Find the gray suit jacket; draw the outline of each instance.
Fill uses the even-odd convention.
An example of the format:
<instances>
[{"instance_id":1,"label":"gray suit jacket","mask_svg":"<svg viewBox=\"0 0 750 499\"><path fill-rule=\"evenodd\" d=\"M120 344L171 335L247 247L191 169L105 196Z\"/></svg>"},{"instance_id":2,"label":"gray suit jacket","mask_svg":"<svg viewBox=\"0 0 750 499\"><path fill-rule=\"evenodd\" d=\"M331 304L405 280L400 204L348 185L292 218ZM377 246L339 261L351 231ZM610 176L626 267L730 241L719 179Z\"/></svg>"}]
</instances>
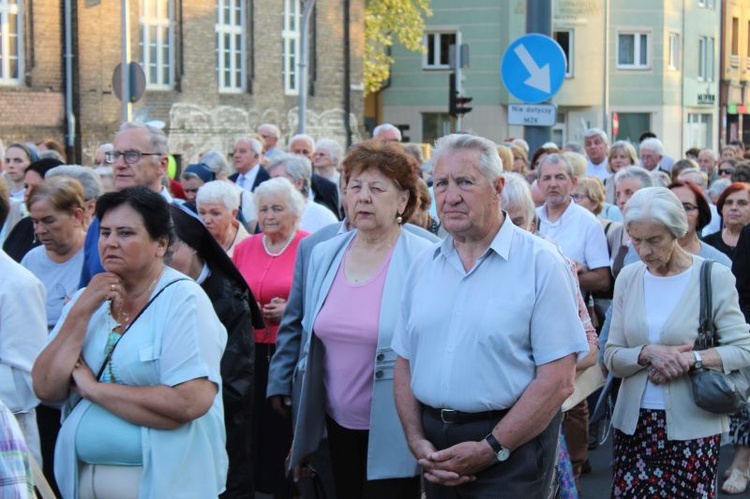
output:
<instances>
[{"instance_id":1,"label":"gray suit jacket","mask_svg":"<svg viewBox=\"0 0 750 499\"><path fill-rule=\"evenodd\" d=\"M400 313L406 275L414 259L435 244L403 230L395 245L386 276L380 308L377 349L372 360L374 367L367 456L367 480L373 480L417 476L418 466L409 449L396 411L393 390L393 373L397 355L390 346ZM302 344L303 356L296 369L297 375L302 379L290 463L291 468L302 458L316 451L325 433L327 396L324 381L324 356L323 345L313 331L315 320L327 298L345 254L355 234L349 233L338 236L315 247L310 257L310 266L305 289L305 309L302 324L306 341Z\"/></svg>"}]
</instances>

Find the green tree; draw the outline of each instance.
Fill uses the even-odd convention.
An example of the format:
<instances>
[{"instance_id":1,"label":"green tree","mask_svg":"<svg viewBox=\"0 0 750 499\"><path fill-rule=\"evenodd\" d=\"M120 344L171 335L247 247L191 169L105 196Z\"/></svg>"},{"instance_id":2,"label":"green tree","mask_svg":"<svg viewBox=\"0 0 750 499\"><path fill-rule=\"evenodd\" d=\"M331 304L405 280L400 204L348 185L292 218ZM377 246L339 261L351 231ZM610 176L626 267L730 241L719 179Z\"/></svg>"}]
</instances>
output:
<instances>
[{"instance_id":1,"label":"green tree","mask_svg":"<svg viewBox=\"0 0 750 499\"><path fill-rule=\"evenodd\" d=\"M364 84L366 93L374 93L381 89L384 82L388 79L393 59L389 54L388 50L393 44L395 40L407 49L413 51L423 51L422 40L424 32L424 18L432 15L429 6L429 0L366 0L365 18Z\"/></svg>"}]
</instances>

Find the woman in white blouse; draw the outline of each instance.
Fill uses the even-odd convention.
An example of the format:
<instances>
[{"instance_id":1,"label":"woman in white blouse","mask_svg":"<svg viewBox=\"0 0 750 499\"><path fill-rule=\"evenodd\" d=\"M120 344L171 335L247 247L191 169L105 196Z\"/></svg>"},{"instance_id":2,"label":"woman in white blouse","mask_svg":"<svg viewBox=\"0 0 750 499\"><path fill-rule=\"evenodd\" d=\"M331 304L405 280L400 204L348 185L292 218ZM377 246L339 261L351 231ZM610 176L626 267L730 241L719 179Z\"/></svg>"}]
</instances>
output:
<instances>
[{"instance_id":1,"label":"woman in white blouse","mask_svg":"<svg viewBox=\"0 0 750 499\"><path fill-rule=\"evenodd\" d=\"M614 464L612 497L647 497L663 495L671 497L713 497L717 474L720 434L729 429L729 417L701 410L694 402L689 371L702 362L703 367L727 372L750 365L750 335L740 308L732 274L726 267L717 264L712 267L713 314L719 346L698 352L693 351L699 324L699 277L702 258L682 250L678 241L689 229L684 207L675 194L666 188L654 187L638 190L625 206L624 224L641 261L623 268L615 284L612 324L604 356L606 366L613 375L623 378L613 417L614 435Z\"/></svg>"}]
</instances>

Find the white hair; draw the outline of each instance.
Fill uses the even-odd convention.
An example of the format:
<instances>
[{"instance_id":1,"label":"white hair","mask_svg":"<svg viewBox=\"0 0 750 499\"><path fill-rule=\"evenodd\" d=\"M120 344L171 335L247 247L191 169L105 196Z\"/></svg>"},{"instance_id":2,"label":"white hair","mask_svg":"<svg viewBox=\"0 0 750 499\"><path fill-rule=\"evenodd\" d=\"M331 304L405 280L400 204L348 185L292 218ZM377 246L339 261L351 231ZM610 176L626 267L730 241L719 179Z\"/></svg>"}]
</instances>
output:
<instances>
[{"instance_id":1,"label":"white hair","mask_svg":"<svg viewBox=\"0 0 750 499\"><path fill-rule=\"evenodd\" d=\"M602 139L605 144L608 143L608 137L606 133L602 129L598 128L588 128L584 133L584 139L590 138L598 136Z\"/></svg>"},{"instance_id":2,"label":"white hair","mask_svg":"<svg viewBox=\"0 0 750 499\"><path fill-rule=\"evenodd\" d=\"M708 178L706 174L698 168L686 168L679 173L678 178L680 180L687 180L692 182L700 187L704 190L707 186Z\"/></svg>"},{"instance_id":3,"label":"white hair","mask_svg":"<svg viewBox=\"0 0 750 499\"><path fill-rule=\"evenodd\" d=\"M301 179L303 180L302 194L306 196L309 190L312 176L312 165L307 157L295 154L286 153L274 156L267 168L269 175L277 167L281 165L285 166L287 174L292 177L295 181Z\"/></svg>"},{"instance_id":4,"label":"white hair","mask_svg":"<svg viewBox=\"0 0 750 499\"><path fill-rule=\"evenodd\" d=\"M102 187L98 173L91 168L78 165L60 165L47 171L44 178L47 179L57 176L69 177L76 180L83 186L85 201L97 199L102 193Z\"/></svg>"},{"instance_id":5,"label":"white hair","mask_svg":"<svg viewBox=\"0 0 750 499\"><path fill-rule=\"evenodd\" d=\"M647 150L654 152L658 155L663 156L664 152L664 148L662 142L658 138L652 137L643 140L640 144L640 151Z\"/></svg>"},{"instance_id":6,"label":"white hair","mask_svg":"<svg viewBox=\"0 0 750 499\"><path fill-rule=\"evenodd\" d=\"M372 137L377 138L380 132L385 132L389 131L395 133L399 143L402 139L401 131L397 127L390 123L384 123L377 126L373 129Z\"/></svg>"},{"instance_id":7,"label":"white hair","mask_svg":"<svg viewBox=\"0 0 750 499\"><path fill-rule=\"evenodd\" d=\"M309 135L305 134L296 134L290 139L289 144L290 148L293 143L294 142L298 140L303 140L309 143L312 152L313 151L314 151L315 146L315 142L313 138Z\"/></svg>"},{"instance_id":8,"label":"white hair","mask_svg":"<svg viewBox=\"0 0 750 499\"><path fill-rule=\"evenodd\" d=\"M342 158L342 148L338 141L332 139L326 138L320 138L315 144L314 149L317 151L325 151L330 158L332 163L338 168L341 162Z\"/></svg>"},{"instance_id":9,"label":"white hair","mask_svg":"<svg viewBox=\"0 0 750 499\"><path fill-rule=\"evenodd\" d=\"M633 222L656 222L662 224L676 238L684 237L688 230L688 223L685 210L681 202L672 191L664 187L646 187L635 192L625 205L623 215L626 228Z\"/></svg>"},{"instance_id":10,"label":"white hair","mask_svg":"<svg viewBox=\"0 0 750 499\"><path fill-rule=\"evenodd\" d=\"M541 177L543 165L549 163L553 164L558 163L563 165L568 176L571 180L576 178L575 172L572 164L570 160L563 154L554 153L548 155L544 157L542 161L537 168L539 177Z\"/></svg>"},{"instance_id":11,"label":"white hair","mask_svg":"<svg viewBox=\"0 0 750 499\"><path fill-rule=\"evenodd\" d=\"M276 177L268 180L259 185L254 192L253 201L257 213L259 212L261 199L268 195L283 194L286 206L296 218L297 225L305 208L306 201L302 194L296 190L293 184L285 177Z\"/></svg>"},{"instance_id":12,"label":"white hair","mask_svg":"<svg viewBox=\"0 0 750 499\"><path fill-rule=\"evenodd\" d=\"M199 208L202 203L212 203L223 204L230 212L239 209L240 203L240 190L237 186L226 180L215 180L203 184L198 190L196 197L196 204Z\"/></svg>"},{"instance_id":13,"label":"white hair","mask_svg":"<svg viewBox=\"0 0 750 499\"><path fill-rule=\"evenodd\" d=\"M280 132L279 128L275 125L270 123L263 123L258 126L257 131L259 132L262 128L266 128L271 131L272 135L276 138L280 138Z\"/></svg>"},{"instance_id":14,"label":"white hair","mask_svg":"<svg viewBox=\"0 0 750 499\"><path fill-rule=\"evenodd\" d=\"M615 175L614 178L615 186L620 183L623 179L630 178L638 180L642 188L654 186L654 181L649 171L642 167L633 165L632 165L621 168Z\"/></svg>"},{"instance_id":15,"label":"white hair","mask_svg":"<svg viewBox=\"0 0 750 499\"><path fill-rule=\"evenodd\" d=\"M536 207L532 197L530 186L523 176L517 173L511 172L505 172L502 175L505 180L501 198L501 206L506 210L516 208L523 209L530 224L536 219Z\"/></svg>"},{"instance_id":16,"label":"white hair","mask_svg":"<svg viewBox=\"0 0 750 499\"><path fill-rule=\"evenodd\" d=\"M461 151L475 151L479 153L480 159L479 164L475 165L486 178L493 184L503 172L503 165L498 153L497 145L488 139L474 135L464 134L451 134L441 138L436 141L434 154L432 160L436 166L442 158L444 156Z\"/></svg>"},{"instance_id":17,"label":"white hair","mask_svg":"<svg viewBox=\"0 0 750 499\"><path fill-rule=\"evenodd\" d=\"M238 143L243 142L247 143L250 147L251 151L255 154L259 156L263 153L263 145L256 139L252 137L239 137L235 142L235 148Z\"/></svg>"},{"instance_id":18,"label":"white hair","mask_svg":"<svg viewBox=\"0 0 750 499\"><path fill-rule=\"evenodd\" d=\"M227 161L225 155L218 151L214 150L210 150L201 155L200 162L202 163L210 169L218 177L226 177L229 173L229 166Z\"/></svg>"}]
</instances>

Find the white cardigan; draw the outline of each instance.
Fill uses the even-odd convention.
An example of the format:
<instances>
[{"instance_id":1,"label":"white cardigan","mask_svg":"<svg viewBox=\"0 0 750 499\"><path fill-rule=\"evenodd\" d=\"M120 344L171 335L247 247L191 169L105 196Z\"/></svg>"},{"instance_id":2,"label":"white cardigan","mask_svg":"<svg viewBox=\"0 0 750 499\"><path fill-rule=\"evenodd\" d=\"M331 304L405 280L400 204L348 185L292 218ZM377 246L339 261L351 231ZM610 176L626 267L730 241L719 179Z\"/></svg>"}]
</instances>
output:
<instances>
[{"instance_id":1,"label":"white cardigan","mask_svg":"<svg viewBox=\"0 0 750 499\"><path fill-rule=\"evenodd\" d=\"M613 416L613 426L626 434L634 434L637 425L641 400L647 381L648 369L638 364L638 357L643 346L649 343L648 328L645 315L643 287L645 264L638 262L623 268L616 281L612 305L613 311L610 335L605 348L604 360L607 367L614 376L623 378ZM729 269L715 264L712 269L713 315L720 346L716 349L722 360L724 373L750 365L750 328L740 310L734 277ZM729 417L701 410L694 402L690 377L686 374L664 385L666 409L667 437L671 440L687 440L705 437L729 431ZM703 259L693 255L692 276L676 308L666 321L660 333L660 345L694 344L698 333L699 313L700 269Z\"/></svg>"}]
</instances>

